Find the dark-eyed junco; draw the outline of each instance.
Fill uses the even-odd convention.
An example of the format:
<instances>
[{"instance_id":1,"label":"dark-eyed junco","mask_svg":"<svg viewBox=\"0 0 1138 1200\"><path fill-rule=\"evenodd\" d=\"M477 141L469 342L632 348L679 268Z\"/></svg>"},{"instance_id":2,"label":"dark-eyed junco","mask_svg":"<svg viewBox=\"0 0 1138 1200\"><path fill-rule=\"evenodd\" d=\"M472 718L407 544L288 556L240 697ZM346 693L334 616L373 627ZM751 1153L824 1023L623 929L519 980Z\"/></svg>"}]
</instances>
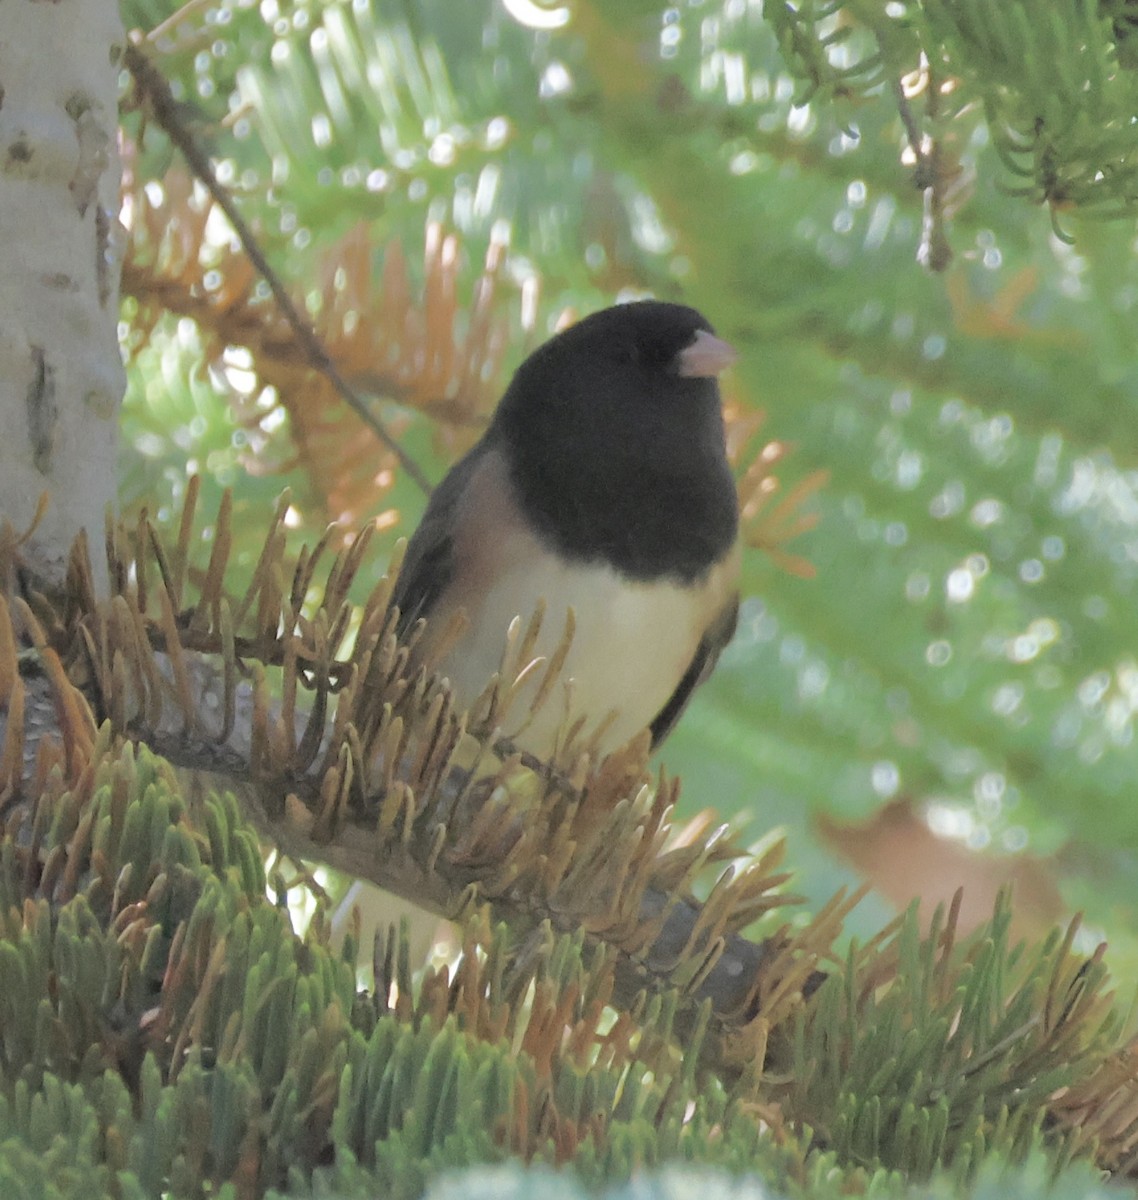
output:
<instances>
[{"instance_id":1,"label":"dark-eyed junco","mask_svg":"<svg viewBox=\"0 0 1138 1200\"><path fill-rule=\"evenodd\" d=\"M646 300L612 307L587 317L538 348L519 367L482 438L439 484L409 545L394 594L404 633L421 617L428 617L427 636L440 633L456 609L463 609L470 625L440 665L461 704L470 704L500 665L508 626L515 615L527 620L541 599L548 607L536 653L550 653L561 639L568 607L575 611L575 632L562 678L573 680L564 703L549 702L518 738L521 747L539 756L549 753L566 711L596 724L612 713L601 747L609 751L648 725L655 745L670 731L695 687L707 677L737 624L737 493L727 459L717 375L737 357L699 312L685 306Z\"/></svg>"}]
</instances>

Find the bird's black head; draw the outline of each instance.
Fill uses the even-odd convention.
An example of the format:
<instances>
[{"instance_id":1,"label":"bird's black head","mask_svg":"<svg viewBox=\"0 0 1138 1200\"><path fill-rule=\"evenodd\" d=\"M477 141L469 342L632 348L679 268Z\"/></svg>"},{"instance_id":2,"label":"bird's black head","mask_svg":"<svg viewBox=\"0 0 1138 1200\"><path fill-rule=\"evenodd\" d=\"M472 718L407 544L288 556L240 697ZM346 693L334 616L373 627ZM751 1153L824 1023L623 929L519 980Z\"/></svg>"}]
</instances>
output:
<instances>
[{"instance_id":1,"label":"bird's black head","mask_svg":"<svg viewBox=\"0 0 1138 1200\"><path fill-rule=\"evenodd\" d=\"M714 376L734 358L728 347L713 337L714 331L705 317L692 307L658 301L644 301L612 307L587 316L540 347L521 365L501 404L499 418L521 424L537 423L558 414L566 418L578 413L586 422L638 420L661 424L696 419L710 405L718 412L719 395ZM697 352L702 342L722 348L718 360L702 365ZM695 413L670 412L671 405L685 401L689 410L695 400Z\"/></svg>"},{"instance_id":2,"label":"bird's black head","mask_svg":"<svg viewBox=\"0 0 1138 1200\"><path fill-rule=\"evenodd\" d=\"M737 525L735 490L725 456L723 424L716 375L735 358L729 346L715 337L710 323L693 308L664 302L646 301L612 307L588 316L540 347L519 368L496 412L491 435L505 448L522 502L543 533L569 555L583 559L605 559L634 577L697 576L733 542Z\"/></svg>"}]
</instances>

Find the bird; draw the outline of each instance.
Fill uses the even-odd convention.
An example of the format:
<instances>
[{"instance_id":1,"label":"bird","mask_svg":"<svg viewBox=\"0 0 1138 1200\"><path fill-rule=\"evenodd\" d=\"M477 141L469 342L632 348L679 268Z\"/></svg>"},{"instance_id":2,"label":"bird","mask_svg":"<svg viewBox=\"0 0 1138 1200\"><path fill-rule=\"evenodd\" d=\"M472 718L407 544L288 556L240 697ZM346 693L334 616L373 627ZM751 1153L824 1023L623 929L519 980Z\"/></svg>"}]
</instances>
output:
<instances>
[{"instance_id":1,"label":"bird","mask_svg":"<svg viewBox=\"0 0 1138 1200\"><path fill-rule=\"evenodd\" d=\"M739 513L735 482L728 462L718 376L737 356L700 312L682 304L645 299L597 310L538 346L518 367L479 441L451 468L433 493L409 542L391 598L399 609L397 632L404 638L425 617L420 651L426 653L458 611L464 613L463 631L437 665L463 708L473 703L502 662L508 627L516 616L526 621L541 601L546 607L535 653L549 656L561 640L570 607L575 627L561 677L571 682L560 703L547 703L524 723L516 745L541 759L553 755L566 724L583 717L598 727L596 747L606 754L648 728L653 750L674 727L694 690L710 675L736 628L739 600Z\"/></svg>"}]
</instances>

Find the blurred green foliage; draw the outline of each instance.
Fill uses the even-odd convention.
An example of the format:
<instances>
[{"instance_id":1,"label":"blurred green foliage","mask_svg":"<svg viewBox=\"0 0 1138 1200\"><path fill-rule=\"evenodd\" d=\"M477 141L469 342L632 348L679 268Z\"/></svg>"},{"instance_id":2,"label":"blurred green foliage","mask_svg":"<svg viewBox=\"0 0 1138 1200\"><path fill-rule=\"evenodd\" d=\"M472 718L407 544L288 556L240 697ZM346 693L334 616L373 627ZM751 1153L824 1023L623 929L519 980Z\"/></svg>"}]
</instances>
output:
<instances>
[{"instance_id":1,"label":"blurred green foliage","mask_svg":"<svg viewBox=\"0 0 1138 1200\"><path fill-rule=\"evenodd\" d=\"M687 803L714 806L756 836L778 822L791 828L796 882L817 905L851 875L810 832L815 816L863 820L897 797L935 812L940 830L989 853L1056 855L1065 900L1111 936L1114 969L1138 964L1130 936L1136 914L1138 658L1138 477L1134 474L1138 381L1133 329L1138 283L1132 219L1090 220L1125 208L1135 91L1120 5L1034 4L767 4L744 0L666 3L409 0L399 3L215 0L159 33L151 48L283 275L299 293L320 249L363 219L377 247L401 240L413 262L426 220L439 219L463 237L462 281L473 282L493 231L509 228L509 286L502 293L523 356L522 291L540 280L539 335L565 306L585 311L643 289L695 303L740 350L734 398L770 414L763 431L796 447L780 471L785 486L820 467L830 471L818 529L793 546L817 566L817 579L797 579L752 553L740 633L662 757L685 777ZM168 515L192 459L213 488L232 483L245 513L246 559L258 550L256 520L282 481L241 471L254 452L228 413L223 383L201 369L191 331L168 322L132 360L121 495ZM917 260L931 237L893 84L919 70L921 50L954 89L932 114L914 83L910 115L953 162L947 271L929 274ZM127 24L150 31L173 12L170 0L124 0ZM149 128L139 169L158 178L174 152ZM445 468L419 418L408 440L437 479ZM410 529L422 500L404 480L390 496ZM299 534L317 532L302 476L294 471ZM1066 164L1064 190L1042 187L1039 172ZM861 929L875 929L884 910L866 905Z\"/></svg>"}]
</instances>

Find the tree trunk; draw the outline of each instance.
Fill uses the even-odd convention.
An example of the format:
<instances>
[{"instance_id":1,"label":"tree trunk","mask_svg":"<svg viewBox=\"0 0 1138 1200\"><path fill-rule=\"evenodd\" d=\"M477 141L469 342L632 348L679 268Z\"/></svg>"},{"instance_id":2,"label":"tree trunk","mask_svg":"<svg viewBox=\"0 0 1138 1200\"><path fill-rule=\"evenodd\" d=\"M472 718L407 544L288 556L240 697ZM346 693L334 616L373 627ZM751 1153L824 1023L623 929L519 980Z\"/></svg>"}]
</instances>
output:
<instances>
[{"instance_id":1,"label":"tree trunk","mask_svg":"<svg viewBox=\"0 0 1138 1200\"><path fill-rule=\"evenodd\" d=\"M116 337L119 276L118 219L120 173L116 139L118 66L124 34L115 0L60 0L56 3L0 0L0 303L0 517L21 532L30 525L43 492L50 494L50 506L26 548L30 568L49 581L60 579L71 540L85 528L94 548L101 547L105 508L114 501L118 409L125 386Z\"/></svg>"}]
</instances>

